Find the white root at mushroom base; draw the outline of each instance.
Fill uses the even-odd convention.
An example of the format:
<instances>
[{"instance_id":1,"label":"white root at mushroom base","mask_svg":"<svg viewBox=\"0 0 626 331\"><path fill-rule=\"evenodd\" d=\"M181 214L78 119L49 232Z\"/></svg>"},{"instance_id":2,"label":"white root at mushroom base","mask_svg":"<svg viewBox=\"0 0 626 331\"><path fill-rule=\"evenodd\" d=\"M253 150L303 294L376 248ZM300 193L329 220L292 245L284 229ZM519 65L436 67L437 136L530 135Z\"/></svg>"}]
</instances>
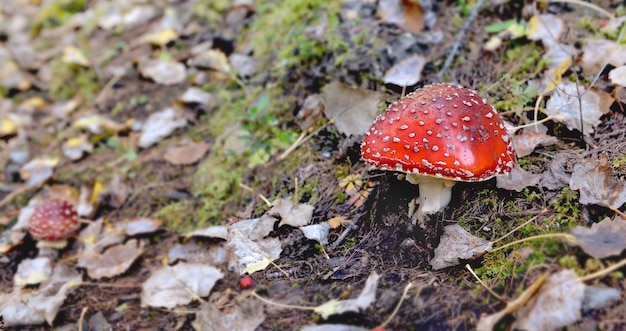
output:
<instances>
[{"instance_id":1,"label":"white root at mushroom base","mask_svg":"<svg viewBox=\"0 0 626 331\"><path fill-rule=\"evenodd\" d=\"M419 196L409 206L411 217L422 225L428 215L441 211L449 204L454 183L458 181L472 182L488 180L493 177L509 173L516 163L512 142L501 119L494 108L490 105L474 91L452 84L432 84L409 94L392 104L383 114L379 115L368 131L361 147L361 154L364 161L379 169L405 173L408 181L419 186Z\"/></svg>"}]
</instances>

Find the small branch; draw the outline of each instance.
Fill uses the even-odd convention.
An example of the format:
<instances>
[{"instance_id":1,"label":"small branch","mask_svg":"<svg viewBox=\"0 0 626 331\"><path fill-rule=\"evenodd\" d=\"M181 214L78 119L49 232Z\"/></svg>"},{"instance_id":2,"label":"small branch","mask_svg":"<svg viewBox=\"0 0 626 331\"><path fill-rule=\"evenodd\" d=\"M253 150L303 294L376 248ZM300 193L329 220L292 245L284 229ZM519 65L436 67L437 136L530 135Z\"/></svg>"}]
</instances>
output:
<instances>
[{"instance_id":1,"label":"small branch","mask_svg":"<svg viewBox=\"0 0 626 331\"><path fill-rule=\"evenodd\" d=\"M328 247L328 252L332 252L333 251L345 240L352 230L354 230L358 229L358 223L361 218L365 213L361 213L356 215L353 222L352 221L349 225L335 241L329 246Z\"/></svg>"},{"instance_id":2,"label":"small branch","mask_svg":"<svg viewBox=\"0 0 626 331\"><path fill-rule=\"evenodd\" d=\"M439 72L436 77L436 81L441 81L444 75L451 65L458 52L460 46L465 38L465 35L470 28L472 23L476 18L483 4L483 0L478 0L476 4L473 8L469 16L465 22L455 41L449 54L442 68Z\"/></svg>"}]
</instances>

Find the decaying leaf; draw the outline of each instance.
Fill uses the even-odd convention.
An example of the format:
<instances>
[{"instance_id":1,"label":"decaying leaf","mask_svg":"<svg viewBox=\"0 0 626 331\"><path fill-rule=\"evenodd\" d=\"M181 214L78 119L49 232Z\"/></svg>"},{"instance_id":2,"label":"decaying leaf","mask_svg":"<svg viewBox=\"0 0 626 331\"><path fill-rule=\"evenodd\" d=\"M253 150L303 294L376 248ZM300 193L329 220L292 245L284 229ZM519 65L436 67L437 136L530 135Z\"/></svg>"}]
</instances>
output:
<instances>
[{"instance_id":1,"label":"decaying leaf","mask_svg":"<svg viewBox=\"0 0 626 331\"><path fill-rule=\"evenodd\" d=\"M301 328L300 331L369 331L372 329L368 329L346 324L322 324L318 325L306 325Z\"/></svg>"},{"instance_id":2,"label":"decaying leaf","mask_svg":"<svg viewBox=\"0 0 626 331\"><path fill-rule=\"evenodd\" d=\"M375 271L368 277L363 290L357 298L346 300L331 300L315 308L314 311L319 314L324 319L326 319L332 315L342 314L348 312L357 312L361 309L365 309L371 305L375 301L377 287L380 276Z\"/></svg>"},{"instance_id":3,"label":"decaying leaf","mask_svg":"<svg viewBox=\"0 0 626 331\"><path fill-rule=\"evenodd\" d=\"M162 307L171 309L179 305L187 304L194 300L207 296L211 291L215 283L223 277L223 273L215 267L199 264L181 262L173 266L165 266L153 273L142 285L141 302L141 307Z\"/></svg>"},{"instance_id":4,"label":"decaying leaf","mask_svg":"<svg viewBox=\"0 0 626 331\"><path fill-rule=\"evenodd\" d=\"M167 150L164 156L165 160L175 165L190 165L195 163L201 160L210 148L210 144L199 142L201 143L189 143L182 146L175 147Z\"/></svg>"},{"instance_id":5,"label":"decaying leaf","mask_svg":"<svg viewBox=\"0 0 626 331\"><path fill-rule=\"evenodd\" d=\"M143 77L153 79L156 83L164 85L173 85L181 83L186 79L186 69L184 64L178 62L155 59L140 62L139 69Z\"/></svg>"},{"instance_id":6,"label":"decaying leaf","mask_svg":"<svg viewBox=\"0 0 626 331\"><path fill-rule=\"evenodd\" d=\"M608 207L619 208L626 202L626 189L624 181L617 180L611 176L612 170L604 153L598 157L588 158L575 165L569 184L571 189L580 191L580 203L585 204L595 204Z\"/></svg>"},{"instance_id":7,"label":"decaying leaf","mask_svg":"<svg viewBox=\"0 0 626 331\"><path fill-rule=\"evenodd\" d=\"M39 284L49 278L52 272L52 267L50 258L46 257L38 257L33 259L24 259L18 266L17 271L14 277L14 285L20 288L29 285L34 285Z\"/></svg>"},{"instance_id":8,"label":"decaying leaf","mask_svg":"<svg viewBox=\"0 0 626 331\"><path fill-rule=\"evenodd\" d=\"M596 39L588 38L583 44L582 48L583 54L581 62L585 74L593 76L597 75L607 63L617 67L626 64L626 45L620 45L614 41L603 39Z\"/></svg>"},{"instance_id":9,"label":"decaying leaf","mask_svg":"<svg viewBox=\"0 0 626 331\"><path fill-rule=\"evenodd\" d=\"M611 304L621 299L621 294L619 290L612 288L601 287L591 286L585 286L585 290L584 297L582 305L582 311L585 312L596 309L602 309Z\"/></svg>"},{"instance_id":10,"label":"decaying leaf","mask_svg":"<svg viewBox=\"0 0 626 331\"><path fill-rule=\"evenodd\" d=\"M52 177L55 166L59 163L59 159L55 158L38 158L33 160L22 166L20 170L20 176L26 181L26 185L30 187L35 187L40 185L44 183Z\"/></svg>"},{"instance_id":11,"label":"decaying leaf","mask_svg":"<svg viewBox=\"0 0 626 331\"><path fill-rule=\"evenodd\" d=\"M213 100L213 95L197 87L190 87L180 96L179 100L185 103L194 103L203 105L208 104Z\"/></svg>"},{"instance_id":12,"label":"decaying leaf","mask_svg":"<svg viewBox=\"0 0 626 331\"><path fill-rule=\"evenodd\" d=\"M124 244L113 246L105 250L103 254L99 255L91 255L85 258L81 266L86 268L88 273L89 277L93 279L108 278L119 275L125 272L131 265L143 252L143 243L135 239L128 241Z\"/></svg>"},{"instance_id":13,"label":"decaying leaf","mask_svg":"<svg viewBox=\"0 0 626 331\"><path fill-rule=\"evenodd\" d=\"M258 61L254 58L250 56L242 54L234 53L229 56L230 63L237 73L239 75L243 77L249 77L255 74L258 70Z\"/></svg>"},{"instance_id":14,"label":"decaying leaf","mask_svg":"<svg viewBox=\"0 0 626 331\"><path fill-rule=\"evenodd\" d=\"M434 270L437 270L457 265L463 260L473 260L492 250L491 242L472 235L458 224L454 224L444 227L444 232L437 247L434 251L435 254L430 263Z\"/></svg>"},{"instance_id":15,"label":"decaying leaf","mask_svg":"<svg viewBox=\"0 0 626 331\"><path fill-rule=\"evenodd\" d=\"M406 0L383 0L378 2L378 13L385 22L398 25L398 26L407 31L414 33L419 33L424 27L424 11L419 3Z\"/></svg>"},{"instance_id":16,"label":"decaying leaf","mask_svg":"<svg viewBox=\"0 0 626 331\"><path fill-rule=\"evenodd\" d=\"M227 250L222 245L201 243L199 240L191 239L182 244L175 244L168 252L168 258L170 263L175 263L178 261L183 261L191 263L200 263L200 264L216 266L224 264L228 262L230 257Z\"/></svg>"},{"instance_id":17,"label":"decaying leaf","mask_svg":"<svg viewBox=\"0 0 626 331\"><path fill-rule=\"evenodd\" d=\"M600 98L593 90L587 90L573 82L563 82L559 84L546 104L546 111L554 120L563 123L571 130L583 130L586 135L593 133L596 126L600 124L600 118L603 114L600 108Z\"/></svg>"},{"instance_id":18,"label":"decaying leaf","mask_svg":"<svg viewBox=\"0 0 626 331\"><path fill-rule=\"evenodd\" d=\"M306 238L317 241L323 245L328 245L328 236L330 228L330 224L327 222L322 222L322 223L300 227L300 229L304 234Z\"/></svg>"},{"instance_id":19,"label":"decaying leaf","mask_svg":"<svg viewBox=\"0 0 626 331\"><path fill-rule=\"evenodd\" d=\"M426 60L422 55L415 54L401 61L390 68L385 74L382 81L387 84L392 84L400 86L411 86L417 84L421 79L421 73L426 62Z\"/></svg>"},{"instance_id":20,"label":"decaying leaf","mask_svg":"<svg viewBox=\"0 0 626 331\"><path fill-rule=\"evenodd\" d=\"M340 132L346 135L358 135L363 134L367 131L374 120L378 112L378 104L380 97L379 93L359 88L353 88L336 80L325 87L323 95L326 101L324 112L327 118L334 120L334 124Z\"/></svg>"},{"instance_id":21,"label":"decaying leaf","mask_svg":"<svg viewBox=\"0 0 626 331\"><path fill-rule=\"evenodd\" d=\"M262 308L262 303L256 299L250 298L246 298L243 300L238 300L233 306L228 308L225 312L208 302L201 304L200 311L196 313L196 320L194 324L196 330L228 331L241 330L255 330L265 319L265 314Z\"/></svg>"},{"instance_id":22,"label":"decaying leaf","mask_svg":"<svg viewBox=\"0 0 626 331\"><path fill-rule=\"evenodd\" d=\"M512 190L520 192L525 188L531 186L536 186L539 182L541 178L541 174L533 174L532 172L524 170L520 166L516 165L511 170L508 174L499 176L496 177L496 187L508 190Z\"/></svg>"},{"instance_id":23,"label":"decaying leaf","mask_svg":"<svg viewBox=\"0 0 626 331\"><path fill-rule=\"evenodd\" d=\"M600 222L592 224L590 228L578 226L569 232L576 238L575 242L566 241L570 244L581 247L581 249L591 256L598 258L605 258L611 256L619 256L626 247L626 221L620 218L613 220L606 218Z\"/></svg>"},{"instance_id":24,"label":"decaying leaf","mask_svg":"<svg viewBox=\"0 0 626 331\"><path fill-rule=\"evenodd\" d=\"M516 321L512 324L512 329L525 330L554 330L574 323L581 318L581 310L585 287L574 271L566 269L549 276L534 296L522 307L515 313Z\"/></svg>"},{"instance_id":25,"label":"decaying leaf","mask_svg":"<svg viewBox=\"0 0 626 331\"><path fill-rule=\"evenodd\" d=\"M205 228L193 231L186 234L185 235L186 238L197 237L201 237L218 238L226 240L230 239L229 238L229 229L227 226L223 226L217 225L219 226L212 226Z\"/></svg>"},{"instance_id":26,"label":"decaying leaf","mask_svg":"<svg viewBox=\"0 0 626 331\"><path fill-rule=\"evenodd\" d=\"M4 326L11 326L40 324L46 322L51 326L64 301L72 288L82 282L82 277L77 271L63 264L57 264L49 278L34 292L22 292L18 288L9 294L0 294L0 314L3 318Z\"/></svg>"},{"instance_id":27,"label":"decaying leaf","mask_svg":"<svg viewBox=\"0 0 626 331\"><path fill-rule=\"evenodd\" d=\"M229 264L233 268L239 272L239 274L252 273L265 269L274 260L280 257L282 250L282 246L280 240L276 238L266 238L253 240L244 232L231 229L229 239L225 245L228 250L233 256ZM241 221L235 224L243 223Z\"/></svg>"},{"instance_id":28,"label":"decaying leaf","mask_svg":"<svg viewBox=\"0 0 626 331\"><path fill-rule=\"evenodd\" d=\"M617 67L610 71L609 74L609 78L612 84L614 84L622 86L626 86L626 65L618 67Z\"/></svg>"},{"instance_id":29,"label":"decaying leaf","mask_svg":"<svg viewBox=\"0 0 626 331\"><path fill-rule=\"evenodd\" d=\"M119 230L124 231L126 235L131 236L146 234L155 232L160 228L163 222L159 220L152 219L143 217L138 218L115 224L115 227Z\"/></svg>"},{"instance_id":30,"label":"decaying leaf","mask_svg":"<svg viewBox=\"0 0 626 331\"><path fill-rule=\"evenodd\" d=\"M102 183L98 180L94 180L92 181L87 181L82 184L79 198L78 203L76 207L79 216L84 217L91 219L95 214L100 203L98 197L104 188Z\"/></svg>"},{"instance_id":31,"label":"decaying leaf","mask_svg":"<svg viewBox=\"0 0 626 331\"><path fill-rule=\"evenodd\" d=\"M551 190L559 190L569 185L571 174L566 171L566 165L569 161L569 158L566 153L561 152L557 152L553 157L547 167L548 169L543 173L539 182L539 186L545 187Z\"/></svg>"},{"instance_id":32,"label":"decaying leaf","mask_svg":"<svg viewBox=\"0 0 626 331\"><path fill-rule=\"evenodd\" d=\"M187 121L182 115L181 113L173 108L166 108L164 110L151 114L143 125L142 134L139 140L139 146L143 148L150 147L161 139L168 136L176 129L186 125Z\"/></svg>"},{"instance_id":33,"label":"decaying leaf","mask_svg":"<svg viewBox=\"0 0 626 331\"><path fill-rule=\"evenodd\" d=\"M93 134L112 133L120 131L126 128L125 125L117 123L103 116L99 115L88 115L83 117L82 117L73 122L72 126L76 128L83 129L87 130Z\"/></svg>"},{"instance_id":34,"label":"decaying leaf","mask_svg":"<svg viewBox=\"0 0 626 331\"><path fill-rule=\"evenodd\" d=\"M302 130L307 130L316 122L322 117L325 106L325 101L322 95L318 94L312 94L307 96L302 106L298 112L296 116L296 121Z\"/></svg>"},{"instance_id":35,"label":"decaying leaf","mask_svg":"<svg viewBox=\"0 0 626 331\"><path fill-rule=\"evenodd\" d=\"M226 56L222 51L214 49L210 49L200 53L193 58L188 61L188 65L204 69L211 69L219 72L226 73L230 73L231 70L230 65Z\"/></svg>"},{"instance_id":36,"label":"decaying leaf","mask_svg":"<svg viewBox=\"0 0 626 331\"><path fill-rule=\"evenodd\" d=\"M556 137L548 135L547 134L533 131L528 131L513 136L513 143L517 157L521 157L526 156L531 154L537 146L546 146L553 145L559 142Z\"/></svg>"},{"instance_id":37,"label":"decaying leaf","mask_svg":"<svg viewBox=\"0 0 626 331\"><path fill-rule=\"evenodd\" d=\"M565 269L555 274L541 276L525 291L515 300L508 303L505 309L494 314L481 316L477 324L477 331L492 331L502 318L508 315L513 315L517 320L509 327L514 330L553 330L575 323L581 316L581 309L585 286L573 271Z\"/></svg>"},{"instance_id":38,"label":"decaying leaf","mask_svg":"<svg viewBox=\"0 0 626 331\"><path fill-rule=\"evenodd\" d=\"M290 225L294 227L298 227L307 225L311 222L314 206L307 204L295 204L287 199L277 199L272 204L272 208L266 213L280 220L279 226L286 225Z\"/></svg>"},{"instance_id":39,"label":"decaying leaf","mask_svg":"<svg viewBox=\"0 0 626 331\"><path fill-rule=\"evenodd\" d=\"M543 14L541 15L535 15L529 20L527 30L527 37L532 40L541 40L545 48L549 48L557 44L561 35L565 29L565 25L562 19L555 15L549 14Z\"/></svg>"},{"instance_id":40,"label":"decaying leaf","mask_svg":"<svg viewBox=\"0 0 626 331\"><path fill-rule=\"evenodd\" d=\"M337 216L328 220L328 225L329 223L330 227L334 229L339 227L340 226L344 226L352 222L352 220L347 218L343 216Z\"/></svg>"},{"instance_id":41,"label":"decaying leaf","mask_svg":"<svg viewBox=\"0 0 626 331\"><path fill-rule=\"evenodd\" d=\"M62 146L63 154L67 157L72 160L78 160L82 158L85 153L91 153L93 150L93 144L88 140L86 135L80 135L80 136L68 139Z\"/></svg>"},{"instance_id":42,"label":"decaying leaf","mask_svg":"<svg viewBox=\"0 0 626 331\"><path fill-rule=\"evenodd\" d=\"M130 193L131 188L127 182L124 174L114 174L111 180L107 186L100 194L100 198L104 201L110 206L114 208L118 208L122 206Z\"/></svg>"}]
</instances>

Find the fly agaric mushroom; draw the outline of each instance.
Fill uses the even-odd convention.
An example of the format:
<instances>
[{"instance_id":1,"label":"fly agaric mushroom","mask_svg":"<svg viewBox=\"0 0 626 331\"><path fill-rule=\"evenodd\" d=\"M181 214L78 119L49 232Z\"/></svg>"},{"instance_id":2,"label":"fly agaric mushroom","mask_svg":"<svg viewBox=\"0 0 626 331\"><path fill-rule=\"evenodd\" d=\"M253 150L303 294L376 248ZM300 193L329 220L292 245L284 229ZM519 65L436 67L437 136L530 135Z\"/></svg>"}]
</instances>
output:
<instances>
[{"instance_id":1,"label":"fly agaric mushroom","mask_svg":"<svg viewBox=\"0 0 626 331\"><path fill-rule=\"evenodd\" d=\"M80 225L77 211L75 207L67 201L55 198L46 200L37 205L29 220L29 232L34 239L39 241L38 247L53 247L57 248L66 246L66 240L78 230Z\"/></svg>"},{"instance_id":2,"label":"fly agaric mushroom","mask_svg":"<svg viewBox=\"0 0 626 331\"><path fill-rule=\"evenodd\" d=\"M384 113L378 116L370 128L361 146L361 154L364 161L382 170L393 170L407 174L405 179L414 184L419 184L419 197L409 205L409 212L411 217L423 223L426 215L435 213L445 208L450 203L452 187L456 181L474 182L487 180L495 176L508 174L516 163L512 143L502 120L494 108L490 105L474 91L452 84L434 84L426 86L407 95L390 105ZM418 211L413 212L415 203L419 204Z\"/></svg>"}]
</instances>

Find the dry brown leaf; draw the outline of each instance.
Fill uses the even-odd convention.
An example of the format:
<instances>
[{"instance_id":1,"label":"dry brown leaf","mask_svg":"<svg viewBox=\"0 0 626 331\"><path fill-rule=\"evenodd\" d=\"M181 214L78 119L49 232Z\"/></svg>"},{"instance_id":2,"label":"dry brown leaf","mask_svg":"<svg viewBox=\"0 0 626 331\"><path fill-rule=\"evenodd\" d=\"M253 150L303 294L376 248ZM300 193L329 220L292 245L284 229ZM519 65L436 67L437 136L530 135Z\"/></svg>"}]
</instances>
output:
<instances>
[{"instance_id":1,"label":"dry brown leaf","mask_svg":"<svg viewBox=\"0 0 626 331\"><path fill-rule=\"evenodd\" d=\"M590 228L578 226L569 232L576 237L576 242L566 242L575 246L580 246L583 251L593 257L601 259L611 256L619 256L626 247L626 220L620 219L612 220L606 217L602 222L592 224Z\"/></svg>"},{"instance_id":2,"label":"dry brown leaf","mask_svg":"<svg viewBox=\"0 0 626 331\"><path fill-rule=\"evenodd\" d=\"M580 203L585 204L596 204L602 206L614 208L620 208L626 201L626 189L624 181L615 179L611 176L612 169L608 162L606 154L600 154L599 158L588 158L575 165L569 184L571 189L580 191Z\"/></svg>"},{"instance_id":3,"label":"dry brown leaf","mask_svg":"<svg viewBox=\"0 0 626 331\"><path fill-rule=\"evenodd\" d=\"M334 120L334 124L340 132L346 135L358 135L363 134L367 131L377 115L378 111L378 104L380 97L380 93L360 88L353 88L338 81L334 81L325 87L323 95L326 101L326 106L324 109L324 113L327 118Z\"/></svg>"},{"instance_id":4,"label":"dry brown leaf","mask_svg":"<svg viewBox=\"0 0 626 331\"><path fill-rule=\"evenodd\" d=\"M584 131L585 136L593 133L596 126L600 124L600 118L603 114L600 108L600 96L592 90L587 90L573 82L562 82L556 86L556 88L546 104L546 110L548 115L552 117L554 121L560 122L566 125L568 129Z\"/></svg>"},{"instance_id":5,"label":"dry brown leaf","mask_svg":"<svg viewBox=\"0 0 626 331\"><path fill-rule=\"evenodd\" d=\"M526 156L531 154L537 146L547 146L552 145L558 143L558 139L555 137L547 135L548 134L532 131L528 131L521 134L515 135L513 137L513 143L517 157L521 157Z\"/></svg>"},{"instance_id":6,"label":"dry brown leaf","mask_svg":"<svg viewBox=\"0 0 626 331\"><path fill-rule=\"evenodd\" d=\"M515 165L509 173L505 175L501 175L496 177L496 187L508 190L512 190L520 192L525 188L531 186L537 186L541 178L541 174L534 174L521 168L519 165Z\"/></svg>"},{"instance_id":7,"label":"dry brown leaf","mask_svg":"<svg viewBox=\"0 0 626 331\"><path fill-rule=\"evenodd\" d=\"M201 160L210 148L209 144L200 142L202 143L191 143L181 146L170 149L167 150L164 156L165 160L172 164L177 165L190 165L195 163Z\"/></svg>"},{"instance_id":8,"label":"dry brown leaf","mask_svg":"<svg viewBox=\"0 0 626 331\"><path fill-rule=\"evenodd\" d=\"M307 225L311 222L314 206L307 204L295 204L287 199L277 199L272 204L272 208L266 213L280 220L279 227L283 225L289 225L294 227L298 227Z\"/></svg>"},{"instance_id":9,"label":"dry brown leaf","mask_svg":"<svg viewBox=\"0 0 626 331\"><path fill-rule=\"evenodd\" d=\"M565 24L563 20L556 15L548 14L544 14L540 15L535 15L529 20L527 28L527 37L532 40L541 40L545 48L549 48L557 44L561 35L562 35L565 29Z\"/></svg>"},{"instance_id":10,"label":"dry brown leaf","mask_svg":"<svg viewBox=\"0 0 626 331\"><path fill-rule=\"evenodd\" d=\"M395 24L407 31L414 33L418 33L424 29L424 11L420 4L416 1L406 0L380 0L378 6L378 13L385 22Z\"/></svg>"},{"instance_id":11,"label":"dry brown leaf","mask_svg":"<svg viewBox=\"0 0 626 331\"><path fill-rule=\"evenodd\" d=\"M196 320L194 324L197 330L228 331L241 330L255 330L264 321L265 317L263 305L259 300L252 298L247 298L244 300L237 300L234 304L228 311L223 311L211 303L206 302L201 305L200 310L196 314Z\"/></svg>"},{"instance_id":12,"label":"dry brown leaf","mask_svg":"<svg viewBox=\"0 0 626 331\"><path fill-rule=\"evenodd\" d=\"M421 79L421 75L423 68L426 63L426 58L420 55L415 54L399 62L387 70L383 78L383 82L387 84L392 84L400 86L411 86L417 84Z\"/></svg>"},{"instance_id":13,"label":"dry brown leaf","mask_svg":"<svg viewBox=\"0 0 626 331\"><path fill-rule=\"evenodd\" d=\"M101 255L96 256L92 255L85 259L81 266L86 268L89 277L93 279L108 278L119 275L125 272L131 265L143 252L143 243L135 239L132 239L122 245L116 245L109 248Z\"/></svg>"},{"instance_id":14,"label":"dry brown leaf","mask_svg":"<svg viewBox=\"0 0 626 331\"><path fill-rule=\"evenodd\" d=\"M473 260L492 250L491 242L472 235L458 224L454 224L444 227L444 232L437 247L434 251L435 254L430 263L434 270L437 270L458 265L463 260Z\"/></svg>"},{"instance_id":15,"label":"dry brown leaf","mask_svg":"<svg viewBox=\"0 0 626 331\"><path fill-rule=\"evenodd\" d=\"M618 67L626 64L626 45L621 45L613 41L602 39L596 39L588 38L583 44L582 48L583 54L581 62L585 74L593 76L597 75L601 71L605 64L610 64L616 67Z\"/></svg>"},{"instance_id":16,"label":"dry brown leaf","mask_svg":"<svg viewBox=\"0 0 626 331\"><path fill-rule=\"evenodd\" d=\"M144 61L139 64L139 69L142 75L155 81L156 83L164 85L173 85L181 83L186 79L186 69L184 64L177 62L154 59Z\"/></svg>"},{"instance_id":17,"label":"dry brown leaf","mask_svg":"<svg viewBox=\"0 0 626 331\"><path fill-rule=\"evenodd\" d=\"M128 236L132 236L145 234L152 233L158 230L161 226L163 222L159 220L156 220L148 218L141 217L135 219L116 224L115 227L119 230L124 231Z\"/></svg>"},{"instance_id":18,"label":"dry brown leaf","mask_svg":"<svg viewBox=\"0 0 626 331\"><path fill-rule=\"evenodd\" d=\"M338 228L340 226L345 226L351 223L353 221L343 216L337 216L328 220L328 222L332 229Z\"/></svg>"}]
</instances>

